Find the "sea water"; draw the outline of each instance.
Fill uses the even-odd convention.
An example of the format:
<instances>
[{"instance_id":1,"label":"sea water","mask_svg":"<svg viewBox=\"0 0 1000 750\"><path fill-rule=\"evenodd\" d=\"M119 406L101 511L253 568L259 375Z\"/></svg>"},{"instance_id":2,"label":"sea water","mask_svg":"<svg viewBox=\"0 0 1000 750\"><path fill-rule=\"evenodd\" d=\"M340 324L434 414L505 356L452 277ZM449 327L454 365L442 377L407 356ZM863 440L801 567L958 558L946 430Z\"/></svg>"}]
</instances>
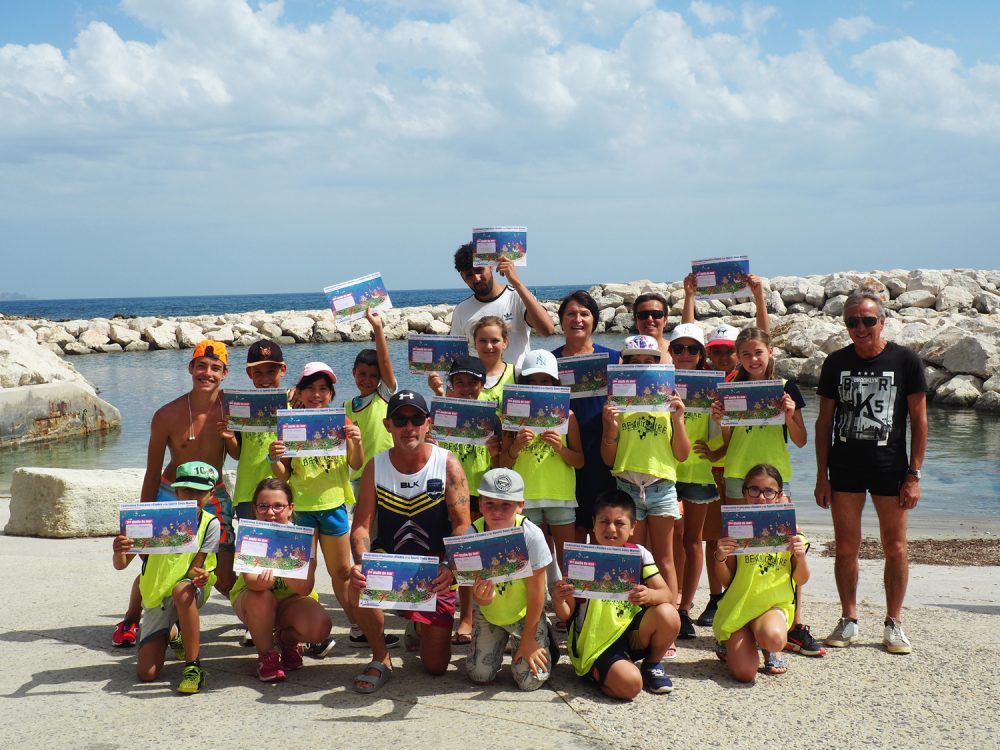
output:
<instances>
[{"instance_id":1,"label":"sea water","mask_svg":"<svg viewBox=\"0 0 1000 750\"><path fill-rule=\"evenodd\" d=\"M122 429L114 433L40 445L0 450L0 492L8 492L13 469L22 466L110 469L145 466L149 426L154 410L191 389L191 379L186 366L192 352L185 350L156 351L75 357L71 360L78 370L99 389L101 397L118 407L122 414ZM996 459L1000 452L1000 417L987 413L929 406L930 436L921 484L922 498L913 524L922 519L938 526L953 526L956 519L988 524L1000 517L1000 468ZM802 450L789 443L793 470L790 492L803 524L829 523L829 514L815 506L813 491L816 476L813 437L818 400L813 389L802 389L807 403L803 414L810 440ZM304 363L315 360L327 361L337 374L336 404L357 394L350 371L357 352L372 343L292 344L284 348L289 370L283 385L293 386ZM408 373L406 341L390 341L389 348L399 386L414 388L430 395L425 378ZM243 369L246 349L232 349L227 387L253 388ZM532 338L538 348L553 349L563 343L562 337ZM620 336L598 335L594 340L611 347L621 346ZM235 462L227 458L227 468L235 468Z\"/></svg>"}]
</instances>

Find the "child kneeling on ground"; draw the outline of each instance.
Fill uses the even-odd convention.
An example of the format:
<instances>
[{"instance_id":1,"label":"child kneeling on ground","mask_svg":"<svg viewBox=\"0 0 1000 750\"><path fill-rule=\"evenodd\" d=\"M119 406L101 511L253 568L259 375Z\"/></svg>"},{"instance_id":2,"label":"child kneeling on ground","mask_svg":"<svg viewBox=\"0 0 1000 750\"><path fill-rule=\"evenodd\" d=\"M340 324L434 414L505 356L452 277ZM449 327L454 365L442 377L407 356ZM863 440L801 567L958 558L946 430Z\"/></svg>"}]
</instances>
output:
<instances>
[{"instance_id":1,"label":"child kneeling on ground","mask_svg":"<svg viewBox=\"0 0 1000 750\"><path fill-rule=\"evenodd\" d=\"M628 493L617 489L603 492L595 499L593 543L614 547L638 548L641 553L641 582L630 591L626 601L574 598L574 585L565 579L555 584L553 594L553 608L559 620L568 621L567 650L578 677L587 677L597 683L607 696L628 700L634 699L644 687L653 693L664 694L672 691L673 684L660 663L679 632L680 621L673 596L659 572L650 551L629 541L635 527L635 505ZM637 668L634 662L640 659L642 665Z\"/></svg>"},{"instance_id":2,"label":"child kneeling on ground","mask_svg":"<svg viewBox=\"0 0 1000 750\"><path fill-rule=\"evenodd\" d=\"M551 553L541 530L520 513L524 506L524 482L520 475L511 469L500 468L487 471L480 480L478 492L482 517L473 522L466 534L474 534L519 526L523 529L532 573L530 577L496 584L490 580L479 580L473 587L474 610L471 649L467 662L467 672L471 680L478 684L488 684L494 681L502 663L504 651L509 639L513 638L512 674L519 688L528 691L537 689L549 678L552 665L558 660L558 648L544 616L546 569L551 562Z\"/></svg>"},{"instance_id":3,"label":"child kneeling on ground","mask_svg":"<svg viewBox=\"0 0 1000 750\"><path fill-rule=\"evenodd\" d=\"M186 694L197 693L204 683L206 674L199 662L200 640L200 622L198 609L204 604L215 581L216 556L220 535L220 523L217 517L204 509L219 478L216 469L208 464L195 461L178 466L175 480L171 485L180 501L197 501L199 512L197 536L198 552L149 555L145 557L139 580L143 608L139 628L139 649L137 659L137 678L145 683L155 680L163 667L168 640L179 657L182 649L185 665L177 691ZM113 541L113 564L116 570L125 569L136 555L129 553L134 541L121 533ZM171 632L176 622L179 627L179 636L171 640Z\"/></svg>"},{"instance_id":4,"label":"child kneeling on ground","mask_svg":"<svg viewBox=\"0 0 1000 750\"><path fill-rule=\"evenodd\" d=\"M725 588L713 622L713 630L718 643L717 654L727 665L733 677L742 682L755 682L759 664L758 647L764 651L765 671L769 674L781 674L788 670L781 654L786 644L789 628L794 616L797 589L809 579L809 571L806 556L808 544L802 535L796 534L789 539L787 552L752 554L734 554L740 543L730 535L719 539L712 563L716 568L718 579ZM749 504L770 504L784 501L782 476L771 464L757 464L750 469L743 481L743 496Z\"/></svg>"}]
</instances>

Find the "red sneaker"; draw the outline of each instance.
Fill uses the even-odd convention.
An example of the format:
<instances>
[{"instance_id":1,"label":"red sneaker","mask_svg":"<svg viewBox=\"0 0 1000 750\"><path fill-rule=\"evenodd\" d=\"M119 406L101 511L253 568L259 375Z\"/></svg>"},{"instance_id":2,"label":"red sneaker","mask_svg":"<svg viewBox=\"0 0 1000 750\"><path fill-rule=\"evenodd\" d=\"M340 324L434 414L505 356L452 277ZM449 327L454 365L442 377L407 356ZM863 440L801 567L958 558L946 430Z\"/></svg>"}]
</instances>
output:
<instances>
[{"instance_id":1,"label":"red sneaker","mask_svg":"<svg viewBox=\"0 0 1000 750\"><path fill-rule=\"evenodd\" d=\"M137 623L124 620L117 624L114 632L112 636L112 644L116 647L130 647L135 645L137 640Z\"/></svg>"},{"instance_id":2,"label":"red sneaker","mask_svg":"<svg viewBox=\"0 0 1000 750\"><path fill-rule=\"evenodd\" d=\"M279 641L281 653L281 665L285 672L289 672L301 669L304 665L302 655L299 649L299 644L296 642L291 644L287 644L283 641Z\"/></svg>"},{"instance_id":3,"label":"red sneaker","mask_svg":"<svg viewBox=\"0 0 1000 750\"><path fill-rule=\"evenodd\" d=\"M260 680L266 682L279 681L283 681L286 676L284 671L281 666L279 653L275 650L271 650L263 655L258 657L258 662L257 673Z\"/></svg>"}]
</instances>

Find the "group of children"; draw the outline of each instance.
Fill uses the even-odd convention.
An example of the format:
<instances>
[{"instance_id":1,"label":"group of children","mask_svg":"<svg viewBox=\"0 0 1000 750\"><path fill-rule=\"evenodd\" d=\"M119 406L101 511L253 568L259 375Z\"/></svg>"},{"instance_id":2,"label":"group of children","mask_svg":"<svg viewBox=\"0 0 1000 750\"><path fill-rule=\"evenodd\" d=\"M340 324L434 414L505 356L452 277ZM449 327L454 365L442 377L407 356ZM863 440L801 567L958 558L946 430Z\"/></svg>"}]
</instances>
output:
<instances>
[{"instance_id":1,"label":"group of children","mask_svg":"<svg viewBox=\"0 0 1000 750\"><path fill-rule=\"evenodd\" d=\"M467 672L476 684L495 680L510 638L515 682L524 690L541 686L559 658L554 629L565 629L568 654L577 674L595 681L607 695L630 700L642 689L667 694L673 687L661 663L676 656L675 640L696 635L689 613L701 575L703 536L706 541L711 600L698 623L713 626L719 654L737 680L753 681L759 665L757 650L764 650L765 672L784 672L783 649L821 656L823 651L800 622L800 587L808 577L805 539L795 535L786 552L768 556L732 554L737 542L720 534L719 502L780 502L791 474L786 438L801 447L806 441L801 395L792 383L785 384L784 425L721 429L721 402L708 414L689 414L675 392L668 412L620 412L609 404L589 415L582 428L571 411L567 433L499 430L499 410L504 384L560 385L556 355L544 350L529 350L515 366L502 359L509 335L504 321L487 315L474 323L471 336L478 357L457 358L446 378L430 375L429 386L438 395L494 401L498 415L496 432L485 446L444 445L459 458L473 496L471 533L523 526L533 574L527 579L496 585L486 580L460 590L461 614L452 643L471 643ZM337 599L350 623L356 622L347 590L351 565L349 512L364 463L393 444L384 424L388 399L396 385L380 317L368 312L377 348L360 352L352 369L359 395L347 402L347 456L288 459L277 434L230 433L220 417L218 429L228 455L239 460L232 515L312 527ZM202 509L198 553L147 556L139 580L142 603L137 674L142 681L156 679L168 644L186 661L179 692L195 693L205 680L199 660L198 609L214 582L221 519ZM257 676L264 681L280 680L302 665L302 652L321 658L332 649L331 622L313 591L316 554L305 580L286 580L272 574L242 574L220 592L228 596L258 653ZM720 326L707 338L691 316L665 339L667 300L649 293L632 305L640 333L625 340L620 357L625 364L673 363L678 369L719 369L735 380L768 380L775 373L768 333L762 328ZM623 601L578 600L562 575L564 543L588 538L594 544L638 547L642 558L642 580ZM324 408L335 399L336 375L327 364L308 363L287 398L292 408ZM172 488L178 499L195 499L204 510L220 482L217 468L194 460L178 466ZM261 340L248 350L247 373L256 388L279 388L287 369L278 344ZM576 483L597 450L616 481L581 509ZM131 543L123 534L114 540L116 570L129 564ZM136 643L134 618L127 617L116 632L116 646ZM367 646L365 634L352 626L350 644ZM224 345L209 341L216 356L228 357ZM551 629L544 611L550 600L556 627ZM585 291L570 296L589 306ZM399 637L387 635L387 647L397 645Z\"/></svg>"}]
</instances>

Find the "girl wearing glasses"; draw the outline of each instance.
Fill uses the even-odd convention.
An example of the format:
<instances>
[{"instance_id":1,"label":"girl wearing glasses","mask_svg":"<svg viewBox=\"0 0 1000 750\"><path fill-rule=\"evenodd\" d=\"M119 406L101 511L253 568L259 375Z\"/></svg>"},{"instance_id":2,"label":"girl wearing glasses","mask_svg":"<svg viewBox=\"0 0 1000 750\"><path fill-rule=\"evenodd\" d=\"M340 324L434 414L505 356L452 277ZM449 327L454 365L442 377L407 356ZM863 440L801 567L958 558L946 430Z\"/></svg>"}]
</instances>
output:
<instances>
[{"instance_id":1,"label":"girl wearing glasses","mask_svg":"<svg viewBox=\"0 0 1000 750\"><path fill-rule=\"evenodd\" d=\"M350 482L350 469L361 469L365 462L360 429L348 419L346 425L347 456L310 456L285 458L286 447L283 441L277 440L269 447L269 457L275 477L288 481L297 499L293 522L314 529L336 597L351 624L356 622L348 593L348 584L352 560L348 534L350 527L346 505L354 504L355 499ZM328 408L334 398L336 377L329 365L322 362L309 362L304 368L290 400L296 408ZM318 650L311 649L309 654L323 657L334 644L331 639Z\"/></svg>"},{"instance_id":2,"label":"girl wearing glasses","mask_svg":"<svg viewBox=\"0 0 1000 750\"><path fill-rule=\"evenodd\" d=\"M720 539L711 563L726 589L719 603L712 628L718 643L717 654L727 665L732 676L740 682L753 683L759 666L758 648L765 652L765 671L770 674L782 674L787 669L780 655L786 644L789 625L793 621L797 589L809 579L809 571L805 556L809 546L803 535L795 534L788 539L787 551L775 553L736 554L739 544L735 538L727 536ZM742 495L748 504L768 504L785 502L781 473L772 465L760 464L751 468L743 481Z\"/></svg>"},{"instance_id":3,"label":"girl wearing glasses","mask_svg":"<svg viewBox=\"0 0 1000 750\"><path fill-rule=\"evenodd\" d=\"M306 579L282 578L269 569L261 573L241 573L229 594L234 611L247 628L258 651L257 675L261 681L283 681L288 673L304 666L298 643L322 642L329 636L332 626L331 619L320 604L313 588L317 560L312 557ZM257 520L285 524L291 523L294 509L292 488L281 479L267 478L257 485L250 504Z\"/></svg>"}]
</instances>

